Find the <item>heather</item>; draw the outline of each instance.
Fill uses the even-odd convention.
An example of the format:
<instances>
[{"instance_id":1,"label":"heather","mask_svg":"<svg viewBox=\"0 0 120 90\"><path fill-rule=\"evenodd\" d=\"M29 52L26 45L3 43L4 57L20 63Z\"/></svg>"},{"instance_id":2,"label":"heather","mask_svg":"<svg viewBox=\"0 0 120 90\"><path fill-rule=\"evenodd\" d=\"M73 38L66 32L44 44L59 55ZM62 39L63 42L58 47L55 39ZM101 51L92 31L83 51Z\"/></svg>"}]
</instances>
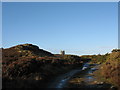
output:
<instances>
[{"instance_id":1,"label":"heather","mask_svg":"<svg viewBox=\"0 0 120 90\"><path fill-rule=\"evenodd\" d=\"M106 61L101 67L101 73L102 75L107 81L112 83L118 87L119 87L120 90L120 50L118 49L116 49L111 52L113 53L110 53L110 55L108 59Z\"/></svg>"},{"instance_id":2,"label":"heather","mask_svg":"<svg viewBox=\"0 0 120 90\"><path fill-rule=\"evenodd\" d=\"M53 54L50 52L39 48L38 46L30 44L20 44L22 45L12 46L14 47L3 49L2 47L2 72L3 88L42 88L47 87L51 80L54 80L54 78L66 73L77 68L82 68L85 63L88 62L94 67L94 64L99 65L99 69L95 71L95 77L97 77L101 79L100 81L103 80L108 83L115 86L115 87L120 88L120 79L119 81L120 73L120 51L119 49L115 49L110 53L103 55L97 54L99 55L85 55L81 56L73 55L64 54L66 55L58 54ZM79 72L77 78L76 76L75 81L78 80L79 82L79 75L81 75L81 73L84 77L85 72L83 71L81 72ZM82 84L78 83L80 84L78 87L76 86L77 89ZM73 83L73 87L75 84L76 83Z\"/></svg>"},{"instance_id":3,"label":"heather","mask_svg":"<svg viewBox=\"0 0 120 90\"><path fill-rule=\"evenodd\" d=\"M31 88L39 88L45 86L49 80L60 74L64 73L74 68L76 68L82 66L84 62L89 61L84 59L78 56L72 55L55 55L49 52L42 49L40 49L36 46L31 44L24 44L22 45L18 45L10 48L4 49L2 51L3 56L2 65L3 84L3 88ZM32 87L31 85L32 83Z\"/></svg>"}]
</instances>

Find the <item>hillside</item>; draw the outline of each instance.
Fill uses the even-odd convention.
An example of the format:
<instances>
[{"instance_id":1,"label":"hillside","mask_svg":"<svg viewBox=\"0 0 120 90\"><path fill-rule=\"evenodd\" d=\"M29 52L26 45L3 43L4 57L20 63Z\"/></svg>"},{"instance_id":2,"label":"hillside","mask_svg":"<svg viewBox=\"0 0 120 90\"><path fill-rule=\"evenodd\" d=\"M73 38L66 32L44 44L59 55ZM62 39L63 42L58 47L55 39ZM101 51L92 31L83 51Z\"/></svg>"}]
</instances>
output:
<instances>
[{"instance_id":1,"label":"hillside","mask_svg":"<svg viewBox=\"0 0 120 90\"><path fill-rule=\"evenodd\" d=\"M106 61L106 62L101 65L101 74L104 78L105 79L109 82L113 84L119 88L119 90L120 90L120 49L114 49L116 50L112 50L112 51Z\"/></svg>"},{"instance_id":2,"label":"hillside","mask_svg":"<svg viewBox=\"0 0 120 90\"><path fill-rule=\"evenodd\" d=\"M3 57L20 57L33 56L38 56L42 57L47 56L55 56L53 54L49 52L42 49L39 49L39 47L35 45L29 44L20 44L22 45L18 45L10 48L4 49L3 49L2 53L3 51Z\"/></svg>"},{"instance_id":3,"label":"hillside","mask_svg":"<svg viewBox=\"0 0 120 90\"><path fill-rule=\"evenodd\" d=\"M100 78L100 80L102 80L106 82L110 83L116 86L120 90L120 49L114 49L110 52L112 53L108 53L104 55L86 55L85 57L85 55L81 57L88 58L92 59L91 60L91 63L100 64L100 71L99 69L96 73L98 78Z\"/></svg>"},{"instance_id":4,"label":"hillside","mask_svg":"<svg viewBox=\"0 0 120 90\"><path fill-rule=\"evenodd\" d=\"M82 67L83 63L89 60L85 59L82 59L81 57L73 55L63 55L65 56L60 55L56 56L53 54L47 51L40 49L36 46L31 44L24 44L22 45L18 45L10 48L4 49L2 50L3 54L2 63L2 72L3 88L38 88L45 87L48 81L56 76L66 72L70 70L78 67Z\"/></svg>"},{"instance_id":5,"label":"hillside","mask_svg":"<svg viewBox=\"0 0 120 90\"><path fill-rule=\"evenodd\" d=\"M120 70L120 50L118 49L114 50L110 53L108 53L104 55L85 55L81 56L73 55L62 55L58 54L56 55L44 50L39 48L38 46L30 44L21 44L23 45L19 45L4 49L2 49L2 74L3 88L39 88L46 87L46 86L49 82L51 80L60 75L77 68L82 68L82 67L86 62L91 61L88 63L93 64L99 64L100 66L99 70L95 72L96 74L94 75L102 80L103 79L107 82L114 84L116 87L120 88L119 80Z\"/></svg>"}]
</instances>

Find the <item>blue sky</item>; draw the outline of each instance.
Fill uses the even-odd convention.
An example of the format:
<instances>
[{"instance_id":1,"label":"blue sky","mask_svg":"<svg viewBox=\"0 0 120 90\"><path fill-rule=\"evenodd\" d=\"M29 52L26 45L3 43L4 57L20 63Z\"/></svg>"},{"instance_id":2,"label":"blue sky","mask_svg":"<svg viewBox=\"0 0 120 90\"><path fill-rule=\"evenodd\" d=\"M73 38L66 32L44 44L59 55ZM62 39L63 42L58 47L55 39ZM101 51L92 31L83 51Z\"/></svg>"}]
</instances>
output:
<instances>
[{"instance_id":1,"label":"blue sky","mask_svg":"<svg viewBox=\"0 0 120 90\"><path fill-rule=\"evenodd\" d=\"M3 3L3 8L2 6L3 12L2 11L3 19L3 47L6 48L19 44L30 43L37 45L41 48L49 51L53 53L59 53L61 49L62 50L65 50L67 54L74 54L78 55L91 54L103 54L109 52L114 48L118 48L118 11L118 3L116 2L112 2L110 3L106 2L102 3L98 2L99 3L92 2L86 3L88 2L82 3L84 2L76 2L74 3L72 2L55 3L51 2L47 3L39 2L40 3L27 2L19 3L21 2L17 3Z\"/></svg>"}]
</instances>

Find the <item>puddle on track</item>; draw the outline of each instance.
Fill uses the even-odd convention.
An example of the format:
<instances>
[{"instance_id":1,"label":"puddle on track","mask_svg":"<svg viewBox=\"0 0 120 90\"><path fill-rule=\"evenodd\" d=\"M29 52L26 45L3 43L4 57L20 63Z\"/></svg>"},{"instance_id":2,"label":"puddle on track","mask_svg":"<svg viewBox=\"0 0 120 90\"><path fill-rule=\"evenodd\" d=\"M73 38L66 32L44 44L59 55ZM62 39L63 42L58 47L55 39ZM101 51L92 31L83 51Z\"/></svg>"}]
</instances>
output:
<instances>
[{"instance_id":1,"label":"puddle on track","mask_svg":"<svg viewBox=\"0 0 120 90\"><path fill-rule=\"evenodd\" d=\"M77 69L73 70L69 72L58 77L47 87L50 88L64 88L68 81L77 73L83 70L80 68ZM85 66L86 70L89 66L88 62L87 64L86 62L83 66L83 69Z\"/></svg>"}]
</instances>

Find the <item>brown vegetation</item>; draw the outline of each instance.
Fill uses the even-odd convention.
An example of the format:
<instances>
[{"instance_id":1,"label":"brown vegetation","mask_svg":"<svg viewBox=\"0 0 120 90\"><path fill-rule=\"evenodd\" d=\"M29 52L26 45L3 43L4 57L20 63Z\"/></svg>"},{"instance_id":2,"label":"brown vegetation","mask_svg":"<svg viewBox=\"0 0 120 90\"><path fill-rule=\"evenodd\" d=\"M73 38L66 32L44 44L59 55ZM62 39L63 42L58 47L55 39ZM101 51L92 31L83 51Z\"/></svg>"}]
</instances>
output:
<instances>
[{"instance_id":1,"label":"brown vegetation","mask_svg":"<svg viewBox=\"0 0 120 90\"><path fill-rule=\"evenodd\" d=\"M101 73L105 78L106 79L110 82L117 86L117 88L118 86L120 90L120 50L117 51L116 49L115 52L113 50L106 62L102 65L101 69Z\"/></svg>"},{"instance_id":2,"label":"brown vegetation","mask_svg":"<svg viewBox=\"0 0 120 90\"><path fill-rule=\"evenodd\" d=\"M38 48L37 46L30 44L24 44L22 45L18 45L10 48L4 49L2 50L3 54L2 63L2 70L3 88L35 88L35 87L39 88L44 87L45 84L47 84L47 80L48 81L55 76L59 74L61 74L69 70L78 66L80 67L86 61L78 56L70 55L65 55L63 56L59 55L55 56L55 55L51 53ZM31 85L32 83L32 87Z\"/></svg>"},{"instance_id":3,"label":"brown vegetation","mask_svg":"<svg viewBox=\"0 0 120 90\"><path fill-rule=\"evenodd\" d=\"M104 79L104 81L108 82L116 86L120 89L120 49L115 49L110 53L108 53L104 55L99 55L101 54L95 55L87 55L81 56L85 58L90 58L91 59L91 63L94 63L101 64L101 66L100 70L97 71L97 73L99 73L98 77L102 79Z\"/></svg>"}]
</instances>

